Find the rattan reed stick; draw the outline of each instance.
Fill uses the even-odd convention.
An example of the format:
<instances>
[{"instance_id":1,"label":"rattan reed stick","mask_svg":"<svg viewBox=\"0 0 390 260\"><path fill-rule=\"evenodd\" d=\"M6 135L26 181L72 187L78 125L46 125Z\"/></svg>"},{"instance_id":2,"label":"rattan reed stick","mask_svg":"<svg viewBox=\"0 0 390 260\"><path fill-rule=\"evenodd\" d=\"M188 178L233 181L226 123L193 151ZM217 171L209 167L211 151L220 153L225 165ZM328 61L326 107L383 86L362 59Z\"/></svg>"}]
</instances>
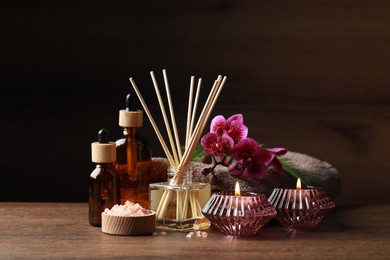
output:
<instances>
[{"instance_id":1,"label":"rattan reed stick","mask_svg":"<svg viewBox=\"0 0 390 260\"><path fill-rule=\"evenodd\" d=\"M181 148L180 141L177 129L175 116L170 91L168 79L165 68L163 71L163 75L165 84L167 97L168 101L169 108L171 116L172 126L174 132L176 143L176 147L179 157L179 161L181 161L182 157L182 153Z\"/></svg>"},{"instance_id":2,"label":"rattan reed stick","mask_svg":"<svg viewBox=\"0 0 390 260\"><path fill-rule=\"evenodd\" d=\"M214 106L221 91L224 84L220 84L222 76L219 76L217 80L216 80L207 100L197 124L188 146L184 153L182 160L180 162L177 172L174 177L174 181L177 183L181 183L185 177L186 170L188 166L194 151L204 129L205 124L211 114L211 110ZM224 83L226 81L226 77L225 77L223 82Z\"/></svg>"},{"instance_id":3,"label":"rattan reed stick","mask_svg":"<svg viewBox=\"0 0 390 260\"><path fill-rule=\"evenodd\" d=\"M179 165L179 161L177 151L175 147L175 143L172 135L171 128L169 124L169 121L166 112L163 100L162 99L159 89L158 84L153 71L150 72L150 73L155 90L159 103L161 112L162 112L163 117L166 129L170 143L174 159L175 163L175 164L171 166L174 166L175 168Z\"/></svg>"},{"instance_id":4,"label":"rattan reed stick","mask_svg":"<svg viewBox=\"0 0 390 260\"><path fill-rule=\"evenodd\" d=\"M186 127L186 131L185 148L186 146L187 148L191 133L190 125L191 127L191 117L193 113L192 114L193 98L193 93L195 78L194 76L191 76L190 87L189 92L188 103L187 118Z\"/></svg>"},{"instance_id":5,"label":"rattan reed stick","mask_svg":"<svg viewBox=\"0 0 390 260\"><path fill-rule=\"evenodd\" d=\"M152 115L149 110L137 86L135 82L131 77L130 79L129 79L142 105L143 106L146 113L159 140L170 164L172 165L176 165L175 164L174 160L162 136L160 131L159 131L158 127L155 122Z\"/></svg>"},{"instance_id":6,"label":"rattan reed stick","mask_svg":"<svg viewBox=\"0 0 390 260\"><path fill-rule=\"evenodd\" d=\"M202 78L199 78L198 81L198 83L196 91L195 98L192 111L190 127L190 133L189 140L192 135L193 132L195 119L196 115L197 107L199 99L200 91L201 90Z\"/></svg>"}]
</instances>

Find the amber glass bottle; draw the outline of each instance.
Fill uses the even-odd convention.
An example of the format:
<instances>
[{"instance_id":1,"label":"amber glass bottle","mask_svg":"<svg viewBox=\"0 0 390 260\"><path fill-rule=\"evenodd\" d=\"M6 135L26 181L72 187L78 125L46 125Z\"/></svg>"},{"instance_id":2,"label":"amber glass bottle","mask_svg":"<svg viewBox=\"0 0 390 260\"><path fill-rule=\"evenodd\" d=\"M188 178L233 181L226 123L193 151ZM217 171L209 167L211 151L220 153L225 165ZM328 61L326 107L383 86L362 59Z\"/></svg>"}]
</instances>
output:
<instances>
[{"instance_id":1,"label":"amber glass bottle","mask_svg":"<svg viewBox=\"0 0 390 260\"><path fill-rule=\"evenodd\" d=\"M116 141L116 148L117 156L116 169L119 174L121 182L121 202L123 203L127 200L138 203L145 208L149 208L149 202L148 193L149 183L153 180L150 172L151 160L151 151L144 141L138 138L137 134L137 130L141 128L143 123L143 113L135 108L134 94L129 94L126 98L126 109L120 110L119 113L119 124L123 129L123 137Z\"/></svg>"},{"instance_id":2,"label":"amber glass bottle","mask_svg":"<svg viewBox=\"0 0 390 260\"><path fill-rule=\"evenodd\" d=\"M110 208L115 205L120 203L120 183L119 176L115 168L114 162L116 161L116 144L108 141L108 132L105 128L99 131L98 137L99 141L92 143L92 161L97 163L96 167L90 175L89 182L89 223L94 226L101 226L101 214L106 208Z\"/></svg>"}]
</instances>

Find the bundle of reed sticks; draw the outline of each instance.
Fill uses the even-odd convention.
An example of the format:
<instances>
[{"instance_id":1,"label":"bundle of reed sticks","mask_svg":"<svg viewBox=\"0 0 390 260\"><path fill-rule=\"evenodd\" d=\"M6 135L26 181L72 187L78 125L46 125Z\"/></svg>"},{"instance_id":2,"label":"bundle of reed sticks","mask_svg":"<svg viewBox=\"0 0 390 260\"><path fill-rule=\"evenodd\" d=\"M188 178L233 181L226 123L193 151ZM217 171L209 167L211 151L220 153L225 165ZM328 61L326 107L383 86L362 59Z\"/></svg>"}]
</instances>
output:
<instances>
[{"instance_id":1,"label":"bundle of reed sticks","mask_svg":"<svg viewBox=\"0 0 390 260\"><path fill-rule=\"evenodd\" d=\"M169 149L144 99L133 78L129 79L145 111L160 142L171 167L176 170L171 183L174 184L185 184L186 176L188 167L196 147L199 142L205 126L208 120L225 83L227 78L219 75L215 81L210 91L199 116L196 121L198 104L202 82L201 78L198 79L196 91L194 94L195 86L195 76L191 77L189 93L186 127L186 131L184 147L184 153L182 153L181 145L177 128L175 116L167 74L164 68L163 74L168 106L169 106L170 120L168 118L167 114L157 81L153 71L150 72L151 77L158 100L165 125L171 149ZM178 220L186 218L186 211L188 199L190 200L191 204L192 215L202 213L198 201L196 201L193 194L183 193L185 194L177 194L178 205L177 212L177 216ZM164 193L159 205L157 212L157 219L162 218L166 211L169 198L173 194L169 191ZM184 203L179 203L180 200Z\"/></svg>"},{"instance_id":2,"label":"bundle of reed sticks","mask_svg":"<svg viewBox=\"0 0 390 260\"><path fill-rule=\"evenodd\" d=\"M164 68L163 74L171 121L172 126L170 126L163 100L161 96L158 84L153 71L150 72L153 83L164 121L170 144L171 150L168 147L142 95L133 78L129 79L146 113L161 144L170 165L176 169L177 171L173 179L179 184L185 180L186 170L189 164L195 149L200 139L206 124L226 81L227 78L220 75L218 77L215 81L210 91L207 99L195 125L195 120L202 81L199 77L195 97L194 99L194 93L195 77L191 76L187 116L185 146L184 153L182 153L180 141L176 123L175 115L173 106L167 74ZM173 129L173 135L171 129Z\"/></svg>"}]
</instances>

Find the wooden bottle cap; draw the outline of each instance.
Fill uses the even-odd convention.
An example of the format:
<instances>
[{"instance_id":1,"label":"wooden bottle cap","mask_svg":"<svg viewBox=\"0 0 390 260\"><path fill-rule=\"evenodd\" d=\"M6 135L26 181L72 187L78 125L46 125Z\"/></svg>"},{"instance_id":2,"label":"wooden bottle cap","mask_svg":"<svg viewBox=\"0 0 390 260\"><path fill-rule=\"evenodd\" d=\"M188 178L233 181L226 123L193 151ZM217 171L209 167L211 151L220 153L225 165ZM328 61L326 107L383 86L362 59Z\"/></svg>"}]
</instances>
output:
<instances>
[{"instance_id":1,"label":"wooden bottle cap","mask_svg":"<svg viewBox=\"0 0 390 260\"><path fill-rule=\"evenodd\" d=\"M128 111L124 109L123 109L119 111L119 126L124 127L142 127L143 123L143 113L141 110L133 111Z\"/></svg>"},{"instance_id":2,"label":"wooden bottle cap","mask_svg":"<svg viewBox=\"0 0 390 260\"><path fill-rule=\"evenodd\" d=\"M111 163L116 161L116 144L113 142L105 143L93 142L91 144L92 158L92 162L99 163Z\"/></svg>"}]
</instances>

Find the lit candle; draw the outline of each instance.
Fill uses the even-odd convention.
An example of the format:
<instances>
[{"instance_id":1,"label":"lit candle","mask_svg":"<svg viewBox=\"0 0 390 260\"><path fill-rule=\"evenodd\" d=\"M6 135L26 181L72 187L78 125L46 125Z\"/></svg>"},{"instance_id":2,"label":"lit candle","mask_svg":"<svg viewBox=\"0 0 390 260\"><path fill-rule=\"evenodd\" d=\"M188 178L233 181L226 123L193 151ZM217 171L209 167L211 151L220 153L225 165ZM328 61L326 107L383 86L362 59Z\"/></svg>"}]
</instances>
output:
<instances>
[{"instance_id":1,"label":"lit candle","mask_svg":"<svg viewBox=\"0 0 390 260\"><path fill-rule=\"evenodd\" d=\"M235 194L236 196L240 196L241 195L240 192L240 188L239 183L240 182L236 181L235 188Z\"/></svg>"},{"instance_id":2,"label":"lit candle","mask_svg":"<svg viewBox=\"0 0 390 260\"><path fill-rule=\"evenodd\" d=\"M233 207L240 210L241 207L243 212L243 205L242 200L244 199L245 201L245 198L241 197L240 186L238 180L235 185L235 189L234 196L232 196ZM247 206L247 203L246 204Z\"/></svg>"},{"instance_id":3,"label":"lit candle","mask_svg":"<svg viewBox=\"0 0 390 260\"><path fill-rule=\"evenodd\" d=\"M301 197L302 199L302 195L301 191L302 193L301 189L302 187L300 178L298 178L296 184L296 188L298 191L299 197L299 201L302 202ZM296 217L299 222L300 217L298 216ZM302 208L302 205L300 205L300 208Z\"/></svg>"},{"instance_id":4,"label":"lit candle","mask_svg":"<svg viewBox=\"0 0 390 260\"><path fill-rule=\"evenodd\" d=\"M302 184L300 178L297 178L296 187L288 189L278 188L274 189L268 200L276 209L278 213L276 219L284 226L290 229L312 229L320 222L323 217L333 209L335 205L321 188L316 188L312 187L302 188Z\"/></svg>"},{"instance_id":5,"label":"lit candle","mask_svg":"<svg viewBox=\"0 0 390 260\"><path fill-rule=\"evenodd\" d=\"M293 190L294 194L295 195L290 197L291 200L293 196L294 201L297 201L298 203L297 208L298 206L300 210L301 209L304 207L302 203L304 202L303 199L304 198L308 196L310 197L310 191L309 193L308 189L302 189L301 179L299 178L298 177L296 184L296 188L297 189ZM307 199L306 202L307 204ZM298 218L299 220L299 217Z\"/></svg>"},{"instance_id":6,"label":"lit candle","mask_svg":"<svg viewBox=\"0 0 390 260\"><path fill-rule=\"evenodd\" d=\"M301 186L301 181L299 177L297 180L296 186L297 187L295 188L300 190L302 185Z\"/></svg>"},{"instance_id":7,"label":"lit candle","mask_svg":"<svg viewBox=\"0 0 390 260\"><path fill-rule=\"evenodd\" d=\"M244 211L247 206L250 205L254 197L258 195L255 193L243 192L243 196L241 193L240 188L238 180L235 185L235 188L234 195L230 196L232 198L230 198L232 202L232 207L236 209L236 214L239 215L243 214Z\"/></svg>"},{"instance_id":8,"label":"lit candle","mask_svg":"<svg viewBox=\"0 0 390 260\"><path fill-rule=\"evenodd\" d=\"M202 210L202 212L210 221L215 227L226 235L239 236L252 236L271 219L276 215L276 211L267 200L267 197L263 194L248 192L241 192L240 187L238 182L236 182L235 189L234 191L217 193L213 194Z\"/></svg>"}]
</instances>

